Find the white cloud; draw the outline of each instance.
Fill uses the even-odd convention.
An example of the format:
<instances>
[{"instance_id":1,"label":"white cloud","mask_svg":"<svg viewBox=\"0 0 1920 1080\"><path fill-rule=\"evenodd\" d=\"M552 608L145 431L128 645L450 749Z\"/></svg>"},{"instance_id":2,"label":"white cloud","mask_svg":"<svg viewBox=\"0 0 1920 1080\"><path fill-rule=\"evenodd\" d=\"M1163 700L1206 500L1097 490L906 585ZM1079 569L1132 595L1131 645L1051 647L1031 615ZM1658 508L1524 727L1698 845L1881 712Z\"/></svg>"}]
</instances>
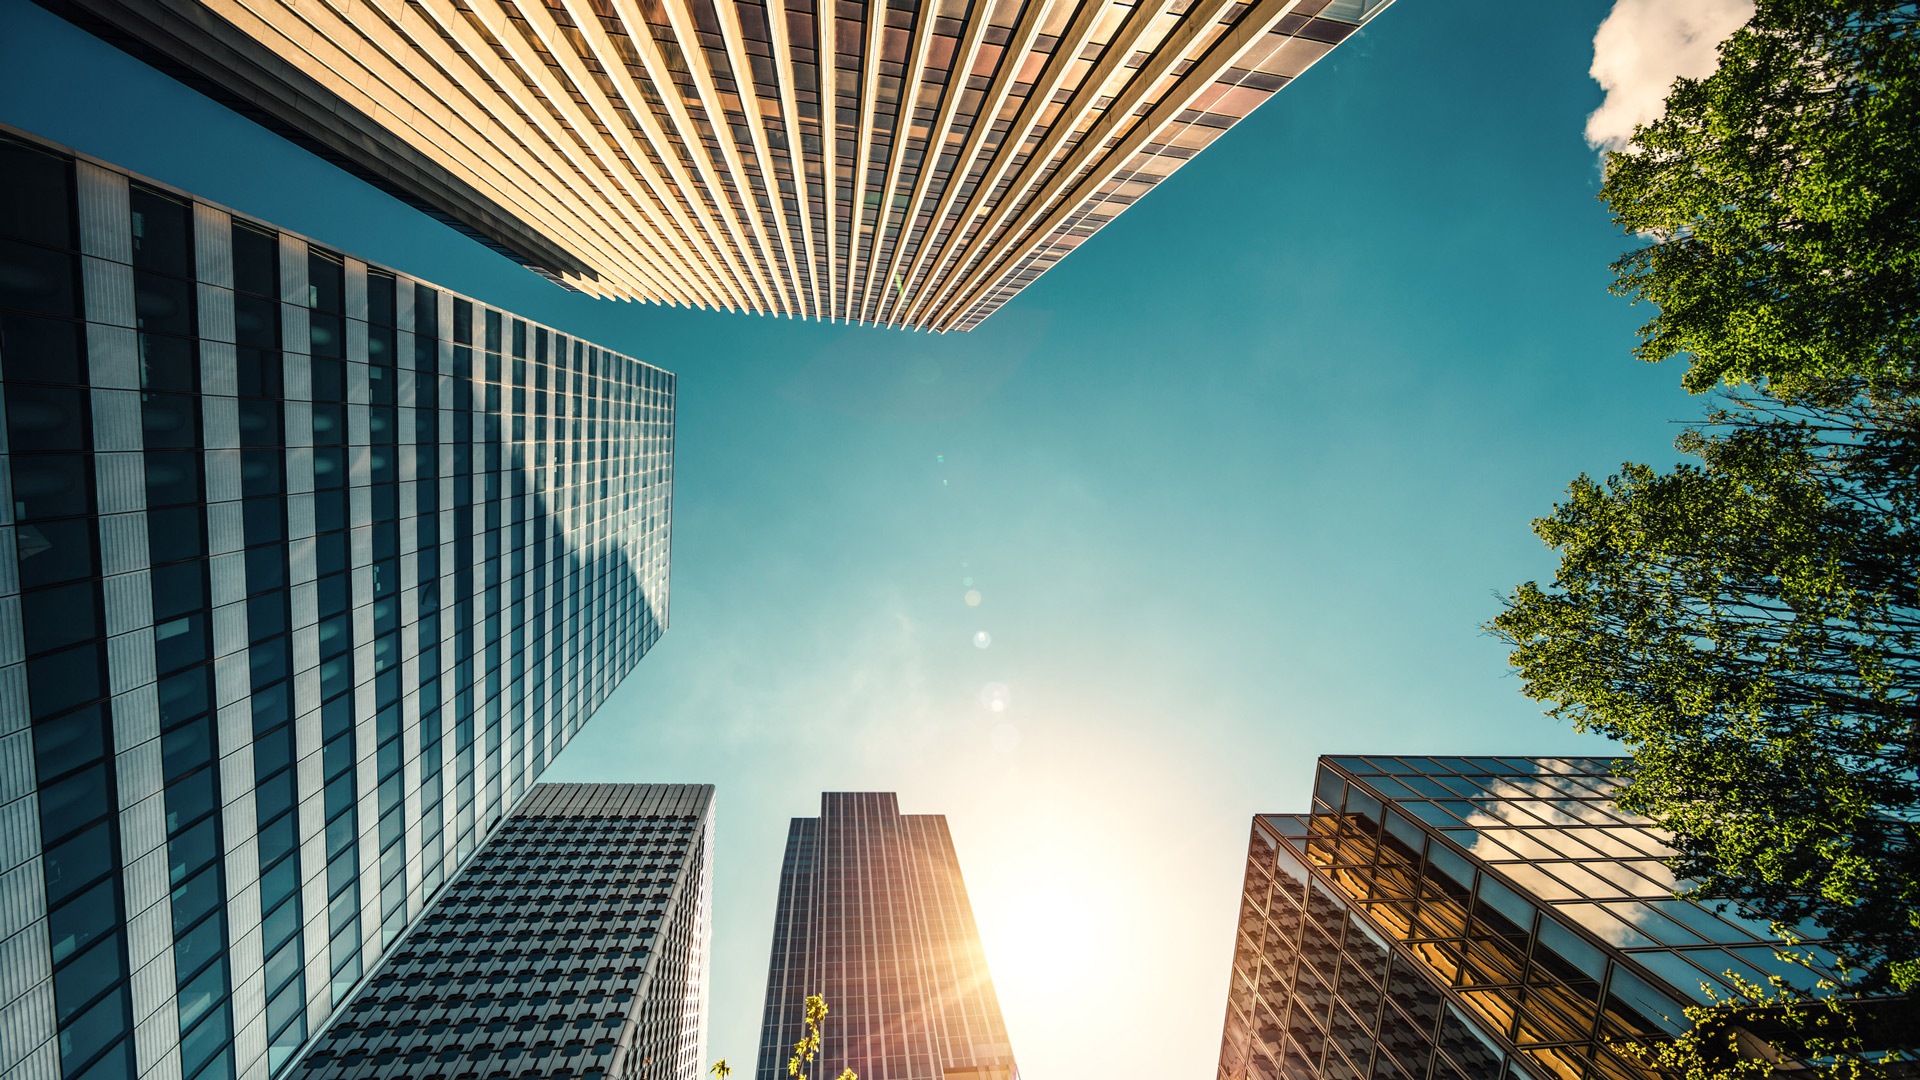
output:
<instances>
[{"instance_id":1,"label":"white cloud","mask_svg":"<svg viewBox=\"0 0 1920 1080\"><path fill-rule=\"evenodd\" d=\"M1718 66L1717 46L1753 15L1753 0L1618 0L1596 32L1590 73L1606 93L1605 101L1587 119L1586 138L1595 148L1618 149L1625 145L1636 127L1661 116L1666 96L1676 77L1704 77Z\"/></svg>"}]
</instances>

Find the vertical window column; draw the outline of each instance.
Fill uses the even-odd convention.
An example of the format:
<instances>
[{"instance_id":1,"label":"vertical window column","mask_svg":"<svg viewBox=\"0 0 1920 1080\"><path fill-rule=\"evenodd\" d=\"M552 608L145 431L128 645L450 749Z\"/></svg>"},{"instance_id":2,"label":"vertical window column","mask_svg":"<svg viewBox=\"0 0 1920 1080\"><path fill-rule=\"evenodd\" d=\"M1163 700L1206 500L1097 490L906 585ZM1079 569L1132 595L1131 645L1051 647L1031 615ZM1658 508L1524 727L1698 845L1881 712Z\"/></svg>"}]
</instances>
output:
<instances>
[{"instance_id":1,"label":"vertical window column","mask_svg":"<svg viewBox=\"0 0 1920 1080\"><path fill-rule=\"evenodd\" d=\"M218 1053L224 1064L206 1066L204 1075L241 1076L264 1045L259 981L257 864L252 749L249 604L244 507L250 462L244 449L239 407L232 281L232 221L226 212L198 203L191 206L196 287L200 321L199 346L201 419L209 485L205 522L209 558L214 705L212 733L221 806L219 826L226 900L220 921L208 920L191 929L191 937L176 942L176 967L192 981L183 983L183 1010L190 990L195 1008L226 1010L233 1046ZM231 992L224 1002L201 996L217 990ZM271 467L277 489L281 471L277 452ZM215 929L225 930L215 956Z\"/></svg>"},{"instance_id":2,"label":"vertical window column","mask_svg":"<svg viewBox=\"0 0 1920 1080\"><path fill-rule=\"evenodd\" d=\"M325 940L325 992L310 979L310 1000L330 1011L359 977L361 956L358 821L356 657L360 600L368 588L355 582L357 568L351 526L354 499L353 468L365 459L354 442L355 415L348 406L349 371L345 355L344 267L339 257L307 247L304 258L309 378L314 433L312 513L320 712L320 835L318 897L310 883L309 932Z\"/></svg>"},{"instance_id":3,"label":"vertical window column","mask_svg":"<svg viewBox=\"0 0 1920 1080\"><path fill-rule=\"evenodd\" d=\"M114 791L120 810L119 843L127 933L128 1006L135 1033L132 1062L135 1068L155 1067L177 1052L179 1032L175 1010L167 815L159 750L160 710L155 684L158 617L151 590L147 477L143 457L145 337L191 329L191 312L179 310L179 293L191 287L170 288L151 271L136 272L130 186L125 177L87 164L76 165L85 267L90 369L93 383L95 507L100 516L107 681L113 696ZM155 495L179 496L179 486L169 480L197 480L198 467L161 457ZM106 1033L104 1024L97 1034L62 1039L63 1068L70 1076ZM157 354L173 339L162 337L155 342ZM102 791L101 807L116 801Z\"/></svg>"},{"instance_id":4,"label":"vertical window column","mask_svg":"<svg viewBox=\"0 0 1920 1080\"><path fill-rule=\"evenodd\" d=\"M240 537L245 571L250 758L230 771L254 778L250 820L256 829L251 865L256 880L244 913L254 925L233 927L234 952L260 964L257 988L236 996L236 1044L266 1055L269 1074L281 1068L306 1036L301 923L300 872L293 634L295 604L288 555L288 491L301 491L303 509L310 489L311 410L302 393L287 401L287 359L283 353L279 237L241 222L231 222L227 234L234 326L233 382L241 463ZM235 1063L244 1072L255 1058L243 1053ZM298 382L307 380L303 363ZM253 971L235 972L252 980Z\"/></svg>"},{"instance_id":5,"label":"vertical window column","mask_svg":"<svg viewBox=\"0 0 1920 1080\"><path fill-rule=\"evenodd\" d=\"M310 274L314 280L339 281L342 293L332 305L340 317L344 335L339 350L345 375L348 499L347 527L353 668L351 698L353 703L354 897L358 908L353 917L353 968L336 971L336 997L341 999L370 961L368 941L377 941L380 916L377 891L379 854L377 780L382 729L390 726L397 739L399 661L396 632L391 631L383 644L379 636L382 560L389 563L385 593L391 622L397 622L397 524L390 522L384 533L374 526L375 472L384 464L391 480L392 460L376 461L375 428L380 424L372 404L378 394L391 406L394 389L390 368L375 368L368 362L370 345L367 321L367 279L365 263L313 250L310 254ZM391 702L392 723L380 714L382 705ZM336 951L332 963L342 964L342 956Z\"/></svg>"},{"instance_id":6,"label":"vertical window column","mask_svg":"<svg viewBox=\"0 0 1920 1080\"><path fill-rule=\"evenodd\" d=\"M555 665L556 697L563 715L560 733L562 743L574 734L577 711L577 683L578 659L572 646L582 554L575 548L579 498L582 487L579 472L583 418L587 410L587 372L593 350L576 341L569 381L571 392L566 400L567 417L560 425L556 464L556 568L555 637L559 651Z\"/></svg>"},{"instance_id":7,"label":"vertical window column","mask_svg":"<svg viewBox=\"0 0 1920 1080\"><path fill-rule=\"evenodd\" d=\"M540 482L546 512L539 524L535 544L536 572L544 595L535 613L541 680L540 697L547 715L546 751L549 758L557 756L565 740L564 677L560 609L565 593L565 544L561 524L565 511L566 489L563 472L567 427L574 399L569 390L582 345L577 341L555 350L545 438L541 447Z\"/></svg>"},{"instance_id":8,"label":"vertical window column","mask_svg":"<svg viewBox=\"0 0 1920 1080\"><path fill-rule=\"evenodd\" d=\"M503 428L504 333L503 312L486 308L484 315L485 370L476 407L475 438L476 532L481 541L478 610L484 622L480 670L483 686L480 696L484 727L483 783L477 813L483 833L500 812L503 799L503 680L505 669L502 597L503 558L502 491L504 464L502 457L505 435Z\"/></svg>"},{"instance_id":9,"label":"vertical window column","mask_svg":"<svg viewBox=\"0 0 1920 1080\"><path fill-rule=\"evenodd\" d=\"M277 237L279 304L288 443L286 521L293 678L292 697L296 806L294 835L299 854L280 870L294 878L299 895L291 916L297 919L301 979L295 984L305 992L303 1024L309 1031L317 1029L330 1013L327 867L323 702L330 678L337 684L339 664L325 667L322 656L336 656L338 627L325 621L346 608L340 570L340 546L321 543L318 526L326 515L338 515L339 447L344 438L344 421L337 397L315 401L312 316L313 290L308 280L308 249L304 241L285 235ZM270 942L280 927L270 926L263 936ZM263 906L269 891L263 878Z\"/></svg>"},{"instance_id":10,"label":"vertical window column","mask_svg":"<svg viewBox=\"0 0 1920 1080\"><path fill-rule=\"evenodd\" d=\"M408 918L408 791L417 787L417 776L410 777L406 766L413 755L407 752L415 724L409 722L408 687L417 686L417 650L403 627L403 601L416 568L404 561L401 515L403 466L400 448L402 419L397 312L398 283L392 274L366 270L355 264L354 277L362 280L363 310L349 313L364 315L368 388L368 460L373 573L372 621L376 718L374 786L377 830L373 847L379 903L370 913L379 931L379 948L383 950L398 937Z\"/></svg>"},{"instance_id":11,"label":"vertical window column","mask_svg":"<svg viewBox=\"0 0 1920 1080\"><path fill-rule=\"evenodd\" d=\"M452 630L441 609L449 586L445 526L452 485L444 460L452 454L446 442L449 426L442 421L451 402L450 381L443 375L451 346L441 338L441 294L423 285L413 285L412 314L414 414L415 522L417 548L414 634L419 654L420 685L418 694L420 795L419 898L422 903L438 890L444 878L444 781L449 745L445 738L446 672L453 651L443 646Z\"/></svg>"},{"instance_id":12,"label":"vertical window column","mask_svg":"<svg viewBox=\"0 0 1920 1080\"><path fill-rule=\"evenodd\" d=\"M230 1080L232 1073L226 921L226 892L218 738L215 729L214 650L208 506L237 495L237 455L204 430L192 206L168 194L135 185L130 194L139 337L142 435L145 455L147 526L167 856L181 1076L197 1080ZM232 442L232 413L226 412L226 437Z\"/></svg>"},{"instance_id":13,"label":"vertical window column","mask_svg":"<svg viewBox=\"0 0 1920 1080\"><path fill-rule=\"evenodd\" d=\"M27 1066L68 1077L117 1075L131 1070L133 1057L116 807L117 778L105 641L115 627L107 623L97 530L95 431L85 327L74 164L0 136L0 481L8 486L0 518L0 741L31 744L32 772L0 793L0 839L10 856L0 870L0 888L33 901L9 907L30 912L44 897L46 922L4 926L11 961L0 978L0 1006L9 1027L46 1041L20 1048ZM126 284L124 219L127 189L101 170L88 169L83 189L96 198L87 215L89 248L105 258L91 276ZM129 326L132 312L122 304L119 324Z\"/></svg>"},{"instance_id":14,"label":"vertical window column","mask_svg":"<svg viewBox=\"0 0 1920 1080\"><path fill-rule=\"evenodd\" d=\"M503 622L506 638L504 673L507 729L503 768L506 772L506 805L516 804L527 783L526 722L527 659L524 612L528 585L526 574L526 459L525 450L529 355L529 326L517 317L512 324L512 358L503 372L502 406L506 411L502 427L507 440L503 457L502 498ZM544 329L537 335L544 341Z\"/></svg>"},{"instance_id":15,"label":"vertical window column","mask_svg":"<svg viewBox=\"0 0 1920 1080\"><path fill-rule=\"evenodd\" d=\"M477 645L476 555L484 546L475 542L476 521L480 515L476 505L476 427L473 407L481 392L476 385L474 355L472 349L474 314L471 302L456 298L452 302L452 391L451 432L452 514L454 534L453 647L453 724L455 761L454 856L456 865L475 849L475 766L474 735L477 689L477 669L482 654Z\"/></svg>"},{"instance_id":16,"label":"vertical window column","mask_svg":"<svg viewBox=\"0 0 1920 1080\"><path fill-rule=\"evenodd\" d=\"M527 479L527 524L526 528L528 633L526 702L531 715L530 752L532 772L537 775L549 761L550 718L547 673L550 644L545 634L549 545L547 541L552 509L546 478L550 454L549 388L554 367L565 355L567 340L542 329L536 337L536 356L530 393L529 440L524 469Z\"/></svg>"}]
</instances>

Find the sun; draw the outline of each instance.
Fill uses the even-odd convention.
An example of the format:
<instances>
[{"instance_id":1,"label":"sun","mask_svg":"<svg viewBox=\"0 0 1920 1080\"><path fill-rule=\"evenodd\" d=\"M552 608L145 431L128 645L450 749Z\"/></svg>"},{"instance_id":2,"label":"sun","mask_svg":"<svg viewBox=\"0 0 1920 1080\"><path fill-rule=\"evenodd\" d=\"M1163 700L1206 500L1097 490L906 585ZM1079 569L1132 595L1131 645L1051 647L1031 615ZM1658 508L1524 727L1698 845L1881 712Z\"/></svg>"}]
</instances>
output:
<instances>
[{"instance_id":1,"label":"sun","mask_svg":"<svg viewBox=\"0 0 1920 1080\"><path fill-rule=\"evenodd\" d=\"M1088 890L1058 879L1029 881L1015 893L987 898L977 906L976 915L993 982L1003 996L1028 997L1064 991L1099 967L1114 940L1112 911Z\"/></svg>"}]
</instances>

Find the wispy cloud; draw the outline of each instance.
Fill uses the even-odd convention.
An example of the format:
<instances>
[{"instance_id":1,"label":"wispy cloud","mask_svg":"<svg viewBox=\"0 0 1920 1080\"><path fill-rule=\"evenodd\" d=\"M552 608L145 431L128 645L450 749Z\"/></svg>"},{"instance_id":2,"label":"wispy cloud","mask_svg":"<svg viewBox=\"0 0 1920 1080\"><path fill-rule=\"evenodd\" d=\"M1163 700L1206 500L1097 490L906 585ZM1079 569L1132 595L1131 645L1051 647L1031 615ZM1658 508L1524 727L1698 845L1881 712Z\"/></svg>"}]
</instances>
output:
<instances>
[{"instance_id":1,"label":"wispy cloud","mask_svg":"<svg viewBox=\"0 0 1920 1080\"><path fill-rule=\"evenodd\" d=\"M1753 15L1753 0L1616 0L1614 8L1597 29L1590 73L1607 94L1602 105L1588 117L1585 134L1589 143L1599 149L1619 149L1625 146L1636 126L1660 117L1669 90L1676 78L1706 76L1717 66L1717 46Z\"/></svg>"}]
</instances>

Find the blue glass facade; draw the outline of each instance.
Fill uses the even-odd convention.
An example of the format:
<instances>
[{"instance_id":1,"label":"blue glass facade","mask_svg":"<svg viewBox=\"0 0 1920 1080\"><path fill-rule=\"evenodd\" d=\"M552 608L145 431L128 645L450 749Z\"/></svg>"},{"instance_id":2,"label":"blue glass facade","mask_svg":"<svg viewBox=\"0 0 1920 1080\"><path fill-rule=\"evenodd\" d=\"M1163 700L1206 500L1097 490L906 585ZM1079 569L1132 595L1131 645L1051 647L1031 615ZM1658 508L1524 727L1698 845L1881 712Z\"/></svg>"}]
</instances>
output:
<instances>
[{"instance_id":1,"label":"blue glass facade","mask_svg":"<svg viewBox=\"0 0 1920 1080\"><path fill-rule=\"evenodd\" d=\"M283 232L18 133L0 128L0 645L0 1073L25 1077L265 1078L284 1068L663 631L667 618L674 381L672 374Z\"/></svg>"}]
</instances>

